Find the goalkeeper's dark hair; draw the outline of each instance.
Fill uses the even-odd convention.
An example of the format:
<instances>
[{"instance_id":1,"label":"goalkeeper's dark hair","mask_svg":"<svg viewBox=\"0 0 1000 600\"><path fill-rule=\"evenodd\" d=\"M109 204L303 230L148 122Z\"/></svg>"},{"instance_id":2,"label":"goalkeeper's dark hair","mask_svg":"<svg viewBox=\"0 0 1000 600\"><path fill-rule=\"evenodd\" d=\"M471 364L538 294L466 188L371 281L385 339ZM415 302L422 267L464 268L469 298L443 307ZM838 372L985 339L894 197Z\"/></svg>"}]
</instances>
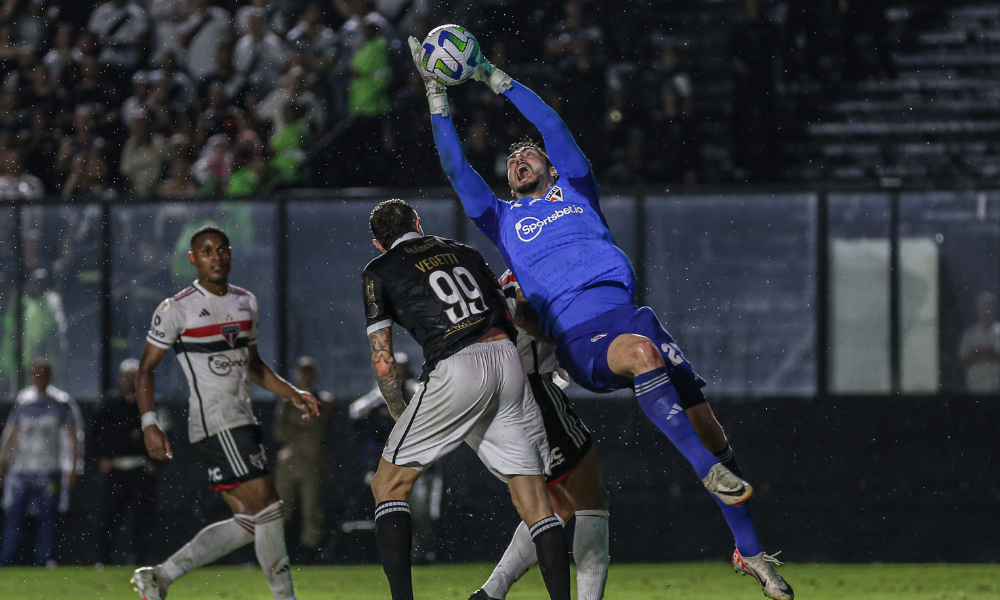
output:
<instances>
[{"instance_id":1,"label":"goalkeeper's dark hair","mask_svg":"<svg viewBox=\"0 0 1000 600\"><path fill-rule=\"evenodd\" d=\"M384 249L388 250L397 239L407 233L416 231L416 223L418 215L414 208L403 200L399 199L389 199L378 204L371 213L369 221L371 230L374 237Z\"/></svg>"},{"instance_id":2,"label":"goalkeeper's dark hair","mask_svg":"<svg viewBox=\"0 0 1000 600\"><path fill-rule=\"evenodd\" d=\"M193 232L190 238L190 245L193 250L195 242L199 237L208 234L212 234L212 233L220 235L227 246L230 246L230 241L226 233L217 226L213 224L208 224L198 228L198 229Z\"/></svg>"},{"instance_id":3,"label":"goalkeeper's dark hair","mask_svg":"<svg viewBox=\"0 0 1000 600\"><path fill-rule=\"evenodd\" d=\"M550 168L552 164L543 146L529 137L525 137L525 138L510 145L509 150L508 159L515 154L529 148L533 149L540 153L545 159Z\"/></svg>"}]
</instances>

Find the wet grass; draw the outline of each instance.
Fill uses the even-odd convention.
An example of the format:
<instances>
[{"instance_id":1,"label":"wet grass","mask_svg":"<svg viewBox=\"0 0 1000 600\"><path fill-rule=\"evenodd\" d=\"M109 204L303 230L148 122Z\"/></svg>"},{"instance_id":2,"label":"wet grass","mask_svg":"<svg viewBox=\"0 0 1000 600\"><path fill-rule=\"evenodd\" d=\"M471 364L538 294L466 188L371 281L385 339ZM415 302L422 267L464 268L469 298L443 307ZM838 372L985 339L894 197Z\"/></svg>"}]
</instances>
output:
<instances>
[{"instance_id":1,"label":"wet grass","mask_svg":"<svg viewBox=\"0 0 1000 600\"><path fill-rule=\"evenodd\" d=\"M781 568L801 600L851 599L856 600L972 600L1000 598L1000 565L882 565L790 564ZM758 600L762 598L758 584L747 577L737 577L726 563L673 563L665 564L613 564L606 595L609 600L644 600L697 599ZM67 567L56 569L0 568L0 598L24 600L136 600L129 582L131 568L108 568L102 571L83 567ZM385 577L379 566L340 566L336 567L295 567L294 576L299 600L328 599L389 600ZM240 567L212 567L194 571L170 588L169 600L267 600L271 598L262 573L254 566ZM487 578L491 565L465 564L414 568L415 597L419 600L465 598ZM533 569L510 593L509 600L543 599L547 597L537 569Z\"/></svg>"}]
</instances>

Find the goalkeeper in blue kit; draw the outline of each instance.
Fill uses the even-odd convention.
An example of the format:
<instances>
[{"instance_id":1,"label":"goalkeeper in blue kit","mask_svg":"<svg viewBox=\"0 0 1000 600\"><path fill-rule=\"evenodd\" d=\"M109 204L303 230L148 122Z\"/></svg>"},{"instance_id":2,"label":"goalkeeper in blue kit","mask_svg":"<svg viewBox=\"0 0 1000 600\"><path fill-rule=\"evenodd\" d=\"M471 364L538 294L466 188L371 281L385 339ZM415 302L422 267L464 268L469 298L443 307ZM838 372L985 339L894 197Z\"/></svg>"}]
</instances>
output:
<instances>
[{"instance_id":1,"label":"goalkeeper in blue kit","mask_svg":"<svg viewBox=\"0 0 1000 600\"><path fill-rule=\"evenodd\" d=\"M558 362L580 386L595 392L607 392L631 386L644 413L684 455L721 508L737 543L732 562L736 572L753 576L770 599L792 600L793 590L774 568L781 562L763 552L751 521L748 502L754 490L743 480L730 444L701 391L706 382L698 376L650 308L635 306L634 291L637 283L630 260L615 244L599 204L599 187L588 160L581 152L562 119L534 93L483 59L472 77L507 97L542 134L544 146L528 140L513 145L507 160L507 176L512 198L502 202L466 160L452 121L445 87L421 68L419 40L409 38L414 61L425 82L435 140L444 171L476 227L496 245L508 267L514 272L526 298L538 314L542 332L557 343Z\"/></svg>"}]
</instances>

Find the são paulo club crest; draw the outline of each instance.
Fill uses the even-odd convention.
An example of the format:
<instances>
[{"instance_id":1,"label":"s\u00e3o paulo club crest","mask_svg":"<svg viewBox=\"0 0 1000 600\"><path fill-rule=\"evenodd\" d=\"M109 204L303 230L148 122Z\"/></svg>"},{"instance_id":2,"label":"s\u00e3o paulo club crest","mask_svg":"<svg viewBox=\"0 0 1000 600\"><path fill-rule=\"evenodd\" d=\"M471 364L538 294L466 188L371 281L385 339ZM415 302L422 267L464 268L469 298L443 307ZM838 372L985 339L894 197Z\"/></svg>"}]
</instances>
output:
<instances>
[{"instance_id":1,"label":"s\u00e3o paulo club crest","mask_svg":"<svg viewBox=\"0 0 1000 600\"><path fill-rule=\"evenodd\" d=\"M241 330L240 323L222 324L221 332L232 349L234 347L238 336Z\"/></svg>"}]
</instances>

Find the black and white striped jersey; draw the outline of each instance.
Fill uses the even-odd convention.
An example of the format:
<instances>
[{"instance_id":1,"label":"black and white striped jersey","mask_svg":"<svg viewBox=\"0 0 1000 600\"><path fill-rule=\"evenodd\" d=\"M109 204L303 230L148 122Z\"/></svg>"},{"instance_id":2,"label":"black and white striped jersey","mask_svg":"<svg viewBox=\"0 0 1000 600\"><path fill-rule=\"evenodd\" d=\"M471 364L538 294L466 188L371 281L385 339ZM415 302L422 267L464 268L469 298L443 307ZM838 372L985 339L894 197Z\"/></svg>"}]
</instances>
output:
<instances>
[{"instance_id":1,"label":"black and white striped jersey","mask_svg":"<svg viewBox=\"0 0 1000 600\"><path fill-rule=\"evenodd\" d=\"M163 349L173 348L184 372L190 387L188 428L190 441L194 443L227 429L257 423L251 407L248 372L250 344L256 344L258 315L257 298L247 290L229 284L226 295L220 296L208 292L196 282L176 295L163 301L155 311L147 338L148 343Z\"/></svg>"},{"instance_id":2,"label":"black and white striped jersey","mask_svg":"<svg viewBox=\"0 0 1000 600\"><path fill-rule=\"evenodd\" d=\"M522 328L518 327L517 346L526 374L540 373L538 374L555 373L559 370L559 366L556 356L556 346L545 340L535 338ZM508 270L501 276L499 281L512 314L516 312L516 296L520 286L512 271Z\"/></svg>"}]
</instances>

